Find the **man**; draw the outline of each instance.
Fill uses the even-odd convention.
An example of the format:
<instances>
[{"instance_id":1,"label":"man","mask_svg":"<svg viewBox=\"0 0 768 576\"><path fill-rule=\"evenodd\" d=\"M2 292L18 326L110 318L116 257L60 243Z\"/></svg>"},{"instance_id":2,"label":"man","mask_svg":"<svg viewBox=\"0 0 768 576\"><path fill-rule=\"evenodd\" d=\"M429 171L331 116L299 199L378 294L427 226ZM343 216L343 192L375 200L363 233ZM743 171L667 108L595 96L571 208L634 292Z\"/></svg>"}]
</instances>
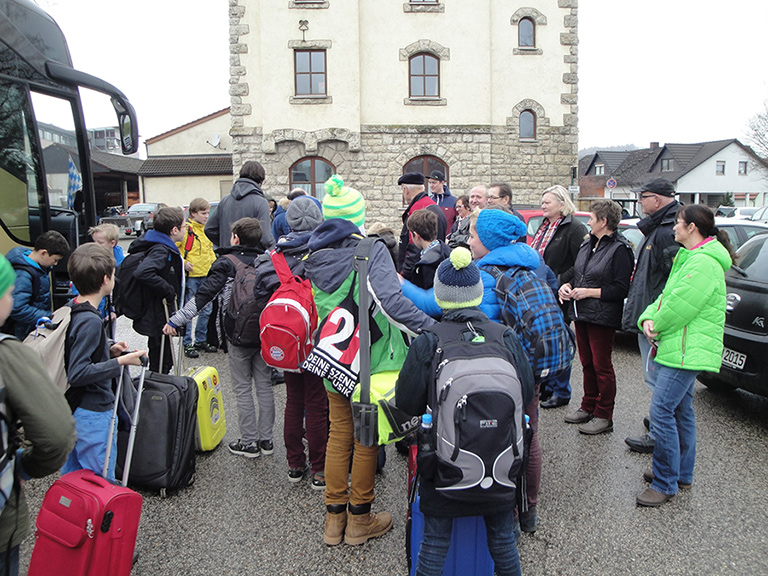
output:
<instances>
[{"instance_id":1,"label":"man","mask_svg":"<svg viewBox=\"0 0 768 576\"><path fill-rule=\"evenodd\" d=\"M675 242L673 229L677 210L680 205L674 198L675 192L673 184L665 178L655 177L631 191L639 194L638 199L645 217L636 224L645 237L638 252L638 256L623 314L622 325L623 330L638 333L638 345L640 349L646 385L653 391L655 383L654 363L648 361L651 346L643 333L638 332L637 324L640 314L661 294L669 275L673 260L680 246ZM631 450L642 453L652 453L654 449L654 423L648 421L648 433L638 437L629 437L624 440Z\"/></svg>"},{"instance_id":2,"label":"man","mask_svg":"<svg viewBox=\"0 0 768 576\"><path fill-rule=\"evenodd\" d=\"M445 176L441 171L433 170L427 179L429 187L429 198L433 200L441 209L445 215L446 221L447 231L450 231L457 214L455 206L456 198L452 196L449 189L445 184ZM438 240L443 241L446 239L438 237Z\"/></svg>"},{"instance_id":3,"label":"man","mask_svg":"<svg viewBox=\"0 0 768 576\"><path fill-rule=\"evenodd\" d=\"M488 193L487 188L483 185L477 185L470 190L469 195L469 201L472 212L479 209L483 209L487 206L488 198Z\"/></svg>"},{"instance_id":4,"label":"man","mask_svg":"<svg viewBox=\"0 0 768 576\"><path fill-rule=\"evenodd\" d=\"M487 201L488 205L499 206L516 216L521 222L525 222L523 216L516 210L512 207L512 190L509 184L500 182L490 184L488 191ZM523 243L527 243L527 236L523 235L516 241Z\"/></svg>"},{"instance_id":5,"label":"man","mask_svg":"<svg viewBox=\"0 0 768 576\"><path fill-rule=\"evenodd\" d=\"M417 210L427 209L435 213L438 218L438 227L437 238L445 238L447 230L446 219L442 211L433 200L428 197L424 188L424 175L413 172L404 174L397 180L402 191L404 203L408 205L402 216L403 226L400 237L400 242L398 258L398 272L404 275L410 274L419 258L420 250L412 241L407 225L408 217Z\"/></svg>"},{"instance_id":6,"label":"man","mask_svg":"<svg viewBox=\"0 0 768 576\"><path fill-rule=\"evenodd\" d=\"M262 231L262 243L265 248L271 247L275 242L271 233L271 224L270 207L261 188L265 178L265 170L259 162L253 161L248 161L242 167L238 178L233 185L230 194L221 200L216 211L209 219L204 229L206 235L216 247L230 247L231 224L243 217L253 217L259 220Z\"/></svg>"}]
</instances>

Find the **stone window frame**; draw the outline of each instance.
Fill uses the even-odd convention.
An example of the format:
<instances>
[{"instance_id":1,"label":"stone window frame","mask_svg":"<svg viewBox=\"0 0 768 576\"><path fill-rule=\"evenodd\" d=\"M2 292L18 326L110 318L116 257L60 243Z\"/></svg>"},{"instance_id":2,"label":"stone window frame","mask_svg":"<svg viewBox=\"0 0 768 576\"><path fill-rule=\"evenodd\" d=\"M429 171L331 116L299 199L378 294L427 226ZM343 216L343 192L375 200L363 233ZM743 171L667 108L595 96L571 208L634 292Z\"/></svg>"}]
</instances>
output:
<instances>
[{"instance_id":1,"label":"stone window frame","mask_svg":"<svg viewBox=\"0 0 768 576\"><path fill-rule=\"evenodd\" d=\"M403 13L445 13L445 4L437 0L411 0L408 2L403 4Z\"/></svg>"},{"instance_id":2,"label":"stone window frame","mask_svg":"<svg viewBox=\"0 0 768 576\"><path fill-rule=\"evenodd\" d=\"M537 130L538 118L536 112L530 108L526 108L519 113L518 120L518 137L520 141L527 142L535 142L537 139ZM533 124L531 136L524 136L522 133L522 121L523 114L530 114L532 117Z\"/></svg>"},{"instance_id":3,"label":"stone window frame","mask_svg":"<svg viewBox=\"0 0 768 576\"><path fill-rule=\"evenodd\" d=\"M330 0L289 0L289 9L325 9L329 8Z\"/></svg>"},{"instance_id":4,"label":"stone window frame","mask_svg":"<svg viewBox=\"0 0 768 576\"><path fill-rule=\"evenodd\" d=\"M542 136L542 130L545 136L551 120L547 117L546 112L542 105L534 99L524 99L512 108L512 115L507 117L506 122L508 129L512 134L516 134L520 142L534 143L539 142ZM533 114L535 122L535 138L520 138L520 115L527 111Z\"/></svg>"},{"instance_id":5,"label":"stone window frame","mask_svg":"<svg viewBox=\"0 0 768 576\"><path fill-rule=\"evenodd\" d=\"M547 25L547 20L546 16L536 9L529 7L524 7L517 10L512 16L510 20L510 25L518 27L518 46L513 49L513 55L543 55L543 49L536 47L537 31L537 27ZM520 46L519 41L519 22L524 19L529 21L533 24L534 46Z\"/></svg>"},{"instance_id":6,"label":"stone window frame","mask_svg":"<svg viewBox=\"0 0 768 576\"><path fill-rule=\"evenodd\" d=\"M333 102L332 97L329 93L328 82L329 75L328 68L328 51L332 46L331 40L290 40L287 47L292 50L292 54L294 71L294 94L289 97L289 103L299 105L315 105L330 104ZM311 94L304 94L300 95L296 94L296 82L295 55L296 51L325 51L325 75L326 85L325 94L321 95Z\"/></svg>"},{"instance_id":7,"label":"stone window frame","mask_svg":"<svg viewBox=\"0 0 768 576\"><path fill-rule=\"evenodd\" d=\"M450 49L428 39L421 39L399 50L399 57L400 61L407 62L408 96L403 100L404 105L413 106L447 106L447 99L443 97L410 97L410 62L412 57L424 53L434 56L438 61L438 94L440 94L440 84L443 71L442 62L450 60Z\"/></svg>"}]
</instances>

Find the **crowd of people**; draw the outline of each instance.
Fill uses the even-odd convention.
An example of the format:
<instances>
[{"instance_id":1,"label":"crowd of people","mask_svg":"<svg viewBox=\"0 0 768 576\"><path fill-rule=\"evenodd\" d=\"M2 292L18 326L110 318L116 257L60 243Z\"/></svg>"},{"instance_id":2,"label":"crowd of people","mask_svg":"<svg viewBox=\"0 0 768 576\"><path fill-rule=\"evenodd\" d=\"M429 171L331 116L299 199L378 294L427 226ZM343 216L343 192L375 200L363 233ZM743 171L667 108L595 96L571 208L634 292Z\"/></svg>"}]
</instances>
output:
<instances>
[{"instance_id":1,"label":"crowd of people","mask_svg":"<svg viewBox=\"0 0 768 576\"><path fill-rule=\"evenodd\" d=\"M424 336L439 323L468 324L477 337L476 327L509 322L497 276L524 270L543 286L542 305L575 329L575 344L583 370L583 395L579 407L563 416L585 436L611 432L617 387L611 357L616 330L637 332L646 383L652 392L646 434L625 439L631 450L653 454L652 466L643 476L651 485L636 498L639 506L660 506L693 483L696 437L692 401L693 381L698 370L719 370L725 309L724 273L734 260L728 237L717 230L711 210L700 205L680 206L671 182L655 177L635 189L645 216L637 225L645 236L636 263L629 243L618 230L622 207L607 198L591 203L588 229L574 218L575 207L566 189L556 184L541 192L542 222L528 246L525 224L514 206L511 186L502 182L474 186L466 195L452 196L442 172L404 174L397 180L405 206L400 234L380 223L367 223L365 196L333 175L321 202L302 189L291 190L281 208L272 208L261 187L267 175L259 162L249 161L213 216L205 199L193 199L186 221L180 208L162 208L154 215L154 228L132 243L128 254L145 254L133 275L142 291L145 314L134 320L133 329L146 337L151 370L168 373L173 365L169 347L161 343L197 318L197 329L185 331L185 355L193 357L222 348L228 352L232 391L236 397L238 439L227 446L233 454L251 459L274 453L275 402L270 370L256 345L242 346L233 335L226 311L235 277L243 266L259 266L258 297L265 303L280 283L269 253L283 254L293 275L310 280L320 321L350 297L359 302L355 250L366 234L379 237L369 256L367 286L372 300L370 362L371 374L411 367L397 382L397 400L417 416L429 408L423 390L432 383L426 360L434 357L435 338ZM24 447L16 461L17 474L35 476L86 468L101 474L114 396L112 385L123 364L137 365L145 350L129 352L125 343L109 340L115 269L123 257L110 224L91 229L94 242L72 251L58 232L40 234L33 249L16 248L0 259L0 319L5 331L22 339L52 312L48 271L62 258L69 256L68 269L78 295L68 306L93 313L72 315L78 338L68 337L67 375L76 400L42 392L33 407L21 382L34 380L43 389L49 377L24 358L30 354L13 337L0 341L0 356L16 359L0 364L11 419L21 421L34 448ZM324 543L358 545L388 532L394 523L390 513L372 510L379 447L362 445L355 434L350 398L328 381L303 370L284 374L287 390L283 436L289 482L308 481L325 495ZM428 481L421 486L427 527L416 573L440 574L450 538L450 518L465 515L484 515L497 574L521 574L515 538L538 527L537 507L542 468L538 408L557 409L571 403L570 359L549 358L558 369L530 372L541 351L518 366L522 382L531 381L524 410L533 433L524 472L526 490L521 505L506 497L487 507L442 501ZM8 505L0 520L0 563L18 563L18 547L29 526L24 509ZM511 354L532 343L521 325L508 325L504 337ZM5 501L22 492L17 481ZM114 480L114 458L108 467L108 479Z\"/></svg>"}]
</instances>

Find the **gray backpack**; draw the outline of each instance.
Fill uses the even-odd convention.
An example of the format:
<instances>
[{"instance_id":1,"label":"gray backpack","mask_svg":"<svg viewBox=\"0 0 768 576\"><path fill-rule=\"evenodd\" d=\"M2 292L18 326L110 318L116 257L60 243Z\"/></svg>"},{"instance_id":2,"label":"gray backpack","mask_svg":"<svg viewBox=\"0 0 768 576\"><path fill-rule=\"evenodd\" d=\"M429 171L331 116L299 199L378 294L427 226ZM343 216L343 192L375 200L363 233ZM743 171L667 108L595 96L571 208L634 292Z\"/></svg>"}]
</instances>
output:
<instances>
[{"instance_id":1,"label":"gray backpack","mask_svg":"<svg viewBox=\"0 0 768 576\"><path fill-rule=\"evenodd\" d=\"M427 329L438 337L435 384L429 392L429 404L432 410L435 450L433 465L420 466L421 473L434 483L435 488L446 497L464 501L489 500L507 501L514 496L525 455L525 427L523 391L513 355L504 344L503 337L508 327L489 321L478 323L456 323L444 322Z\"/></svg>"}]
</instances>

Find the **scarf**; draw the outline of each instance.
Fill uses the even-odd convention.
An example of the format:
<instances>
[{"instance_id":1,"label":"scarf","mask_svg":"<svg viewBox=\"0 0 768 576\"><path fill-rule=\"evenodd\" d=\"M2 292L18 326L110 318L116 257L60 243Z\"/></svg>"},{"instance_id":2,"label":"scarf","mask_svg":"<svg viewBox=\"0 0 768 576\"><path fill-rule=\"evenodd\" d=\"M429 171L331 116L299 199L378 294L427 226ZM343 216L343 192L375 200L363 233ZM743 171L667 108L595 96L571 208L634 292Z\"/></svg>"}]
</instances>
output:
<instances>
[{"instance_id":1,"label":"scarf","mask_svg":"<svg viewBox=\"0 0 768 576\"><path fill-rule=\"evenodd\" d=\"M555 221L551 222L545 218L542 224L537 231L532 243L531 246L543 257L545 250L552 239L560 223L563 221L564 217L562 216Z\"/></svg>"}]
</instances>

